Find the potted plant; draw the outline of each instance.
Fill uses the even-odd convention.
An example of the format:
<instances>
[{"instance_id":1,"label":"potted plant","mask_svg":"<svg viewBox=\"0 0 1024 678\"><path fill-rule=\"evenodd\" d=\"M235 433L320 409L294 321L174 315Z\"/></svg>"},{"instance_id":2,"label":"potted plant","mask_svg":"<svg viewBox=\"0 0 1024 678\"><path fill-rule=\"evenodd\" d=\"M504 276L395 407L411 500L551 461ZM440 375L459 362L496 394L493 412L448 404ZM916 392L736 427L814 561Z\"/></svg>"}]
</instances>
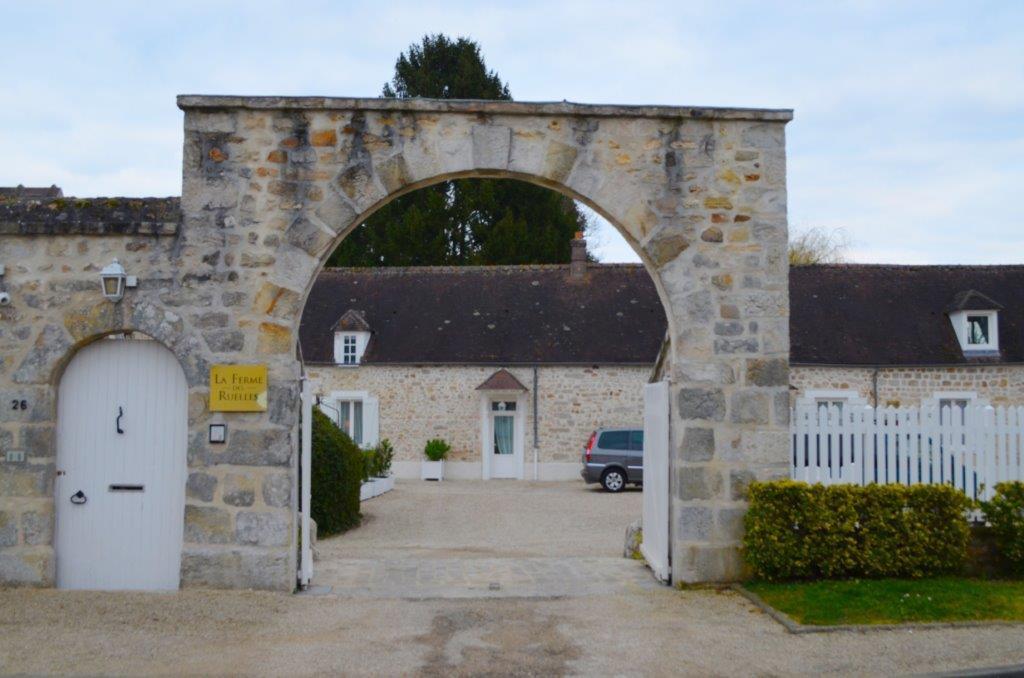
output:
<instances>
[{"instance_id":1,"label":"potted plant","mask_svg":"<svg viewBox=\"0 0 1024 678\"><path fill-rule=\"evenodd\" d=\"M447 442L441 439L431 439L425 444L424 453L426 459L422 461L421 470L421 478L425 480L435 480L440 481L443 479L444 467L444 460L447 456L451 448Z\"/></svg>"},{"instance_id":2,"label":"potted plant","mask_svg":"<svg viewBox=\"0 0 1024 678\"><path fill-rule=\"evenodd\" d=\"M382 439L375 449L375 466L374 473L378 494L382 494L391 490L394 488L394 478L391 474L391 469L394 453L393 447L388 439Z\"/></svg>"}]
</instances>

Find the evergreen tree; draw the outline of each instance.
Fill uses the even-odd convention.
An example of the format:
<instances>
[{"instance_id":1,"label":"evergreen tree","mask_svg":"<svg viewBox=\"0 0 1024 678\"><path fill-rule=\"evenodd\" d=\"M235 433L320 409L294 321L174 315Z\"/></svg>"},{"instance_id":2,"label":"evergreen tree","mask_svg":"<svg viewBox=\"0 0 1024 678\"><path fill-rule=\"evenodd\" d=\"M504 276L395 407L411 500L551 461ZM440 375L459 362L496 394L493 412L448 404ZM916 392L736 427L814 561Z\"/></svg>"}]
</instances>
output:
<instances>
[{"instance_id":1,"label":"evergreen tree","mask_svg":"<svg viewBox=\"0 0 1024 678\"><path fill-rule=\"evenodd\" d=\"M465 179L443 182L400 196L381 208L344 240L327 262L332 266L384 266L564 263L570 260L570 241L576 231L589 231L590 223L572 200L552 190L515 180ZM396 60L394 78L383 87L383 97L511 100L511 93L496 72L488 70L477 42L462 37L452 40L441 34L424 37L421 44L412 46Z\"/></svg>"}]
</instances>

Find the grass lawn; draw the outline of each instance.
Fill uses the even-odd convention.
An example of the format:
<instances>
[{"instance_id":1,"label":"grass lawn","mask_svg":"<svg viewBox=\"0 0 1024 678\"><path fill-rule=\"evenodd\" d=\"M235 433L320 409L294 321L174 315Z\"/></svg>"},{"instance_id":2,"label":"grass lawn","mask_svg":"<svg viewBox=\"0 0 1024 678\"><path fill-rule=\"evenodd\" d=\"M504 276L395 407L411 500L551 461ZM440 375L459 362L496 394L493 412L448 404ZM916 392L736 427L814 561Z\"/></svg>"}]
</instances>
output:
<instances>
[{"instance_id":1,"label":"grass lawn","mask_svg":"<svg viewBox=\"0 0 1024 678\"><path fill-rule=\"evenodd\" d=\"M918 580L887 579L877 580L856 580L780 583L753 582L745 584L746 588L759 596L766 602L800 623L810 625L875 624L893 623L992 620L1024 621L1024 580L986 580L950 577Z\"/></svg>"}]
</instances>

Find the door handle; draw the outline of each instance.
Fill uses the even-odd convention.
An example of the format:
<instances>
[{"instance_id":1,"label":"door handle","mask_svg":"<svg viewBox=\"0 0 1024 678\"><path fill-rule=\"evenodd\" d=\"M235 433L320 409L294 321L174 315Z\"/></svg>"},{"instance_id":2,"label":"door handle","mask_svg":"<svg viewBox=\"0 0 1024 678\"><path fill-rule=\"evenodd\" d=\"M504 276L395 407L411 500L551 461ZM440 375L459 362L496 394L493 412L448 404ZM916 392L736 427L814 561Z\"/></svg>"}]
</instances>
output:
<instances>
[{"instance_id":1,"label":"door handle","mask_svg":"<svg viewBox=\"0 0 1024 678\"><path fill-rule=\"evenodd\" d=\"M124 434L125 432L121 427L121 420L123 416L123 408L119 406L118 409L118 415L115 422L116 432L119 434Z\"/></svg>"},{"instance_id":2,"label":"door handle","mask_svg":"<svg viewBox=\"0 0 1024 678\"><path fill-rule=\"evenodd\" d=\"M81 505L87 503L87 498L83 491L79 490L69 498L72 504Z\"/></svg>"}]
</instances>

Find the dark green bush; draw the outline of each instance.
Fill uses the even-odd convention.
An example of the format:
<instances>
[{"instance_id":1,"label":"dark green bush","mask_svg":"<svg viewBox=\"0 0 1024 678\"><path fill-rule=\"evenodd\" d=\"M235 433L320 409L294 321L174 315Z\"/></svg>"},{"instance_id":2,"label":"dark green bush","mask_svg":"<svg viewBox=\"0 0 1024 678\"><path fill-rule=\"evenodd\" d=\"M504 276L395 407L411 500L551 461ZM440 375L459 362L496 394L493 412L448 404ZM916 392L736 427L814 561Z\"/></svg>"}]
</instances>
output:
<instances>
[{"instance_id":1,"label":"dark green bush","mask_svg":"<svg viewBox=\"0 0 1024 678\"><path fill-rule=\"evenodd\" d=\"M1024 574L1024 483L1020 482L998 483L995 487L996 493L992 500L981 504L986 520L990 525L997 552L1014 574Z\"/></svg>"},{"instance_id":2,"label":"dark green bush","mask_svg":"<svg viewBox=\"0 0 1024 678\"><path fill-rule=\"evenodd\" d=\"M363 471L363 457L357 445L323 413L314 408L312 426L311 502L311 516L317 523L318 537L325 537L340 533L358 525L361 518L359 510L359 497Z\"/></svg>"},{"instance_id":3,"label":"dark green bush","mask_svg":"<svg viewBox=\"0 0 1024 678\"><path fill-rule=\"evenodd\" d=\"M425 446L424 453L427 459L431 461L440 461L446 458L451 448L450 444L442 439L430 439Z\"/></svg>"},{"instance_id":4,"label":"dark green bush","mask_svg":"<svg viewBox=\"0 0 1024 678\"><path fill-rule=\"evenodd\" d=\"M966 562L969 532L966 512L972 503L964 494L948 486L920 485L908 487L898 485L836 486L810 485L789 480L752 484L748 491L750 506L745 518L744 557L754 577L770 580L858 577L921 577L962 571Z\"/></svg>"}]
</instances>

